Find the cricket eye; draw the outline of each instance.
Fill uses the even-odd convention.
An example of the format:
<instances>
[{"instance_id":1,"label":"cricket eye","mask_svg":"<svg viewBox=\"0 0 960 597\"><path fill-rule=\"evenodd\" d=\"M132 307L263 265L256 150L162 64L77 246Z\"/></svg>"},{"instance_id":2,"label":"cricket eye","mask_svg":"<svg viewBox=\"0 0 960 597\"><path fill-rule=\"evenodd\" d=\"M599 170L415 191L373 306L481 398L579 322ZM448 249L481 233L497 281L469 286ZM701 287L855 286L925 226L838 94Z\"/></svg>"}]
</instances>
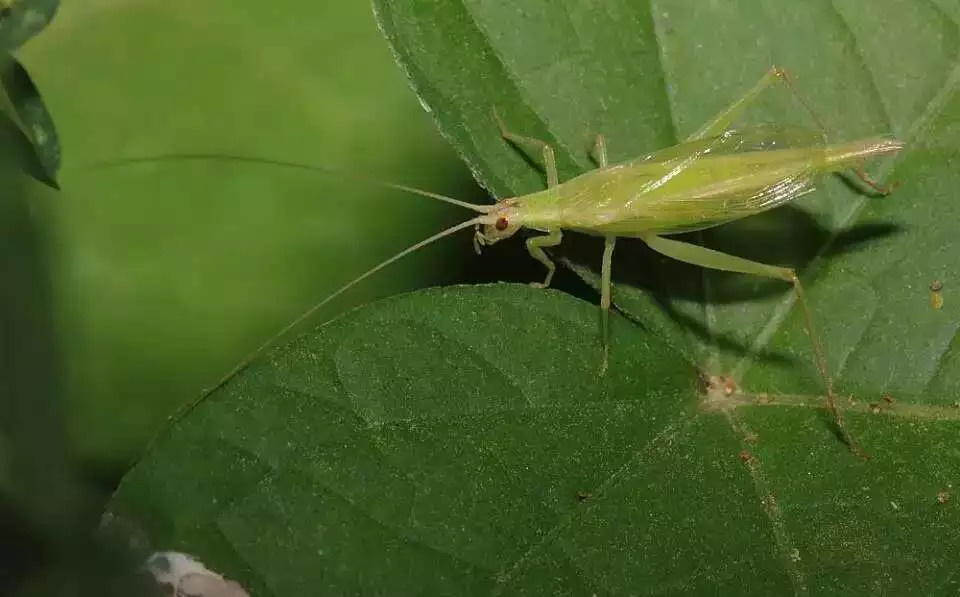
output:
<instances>
[{"instance_id":1,"label":"cricket eye","mask_svg":"<svg viewBox=\"0 0 960 597\"><path fill-rule=\"evenodd\" d=\"M508 222L505 217L501 217L496 220L494 225L495 229L499 231L505 231L508 227Z\"/></svg>"}]
</instances>

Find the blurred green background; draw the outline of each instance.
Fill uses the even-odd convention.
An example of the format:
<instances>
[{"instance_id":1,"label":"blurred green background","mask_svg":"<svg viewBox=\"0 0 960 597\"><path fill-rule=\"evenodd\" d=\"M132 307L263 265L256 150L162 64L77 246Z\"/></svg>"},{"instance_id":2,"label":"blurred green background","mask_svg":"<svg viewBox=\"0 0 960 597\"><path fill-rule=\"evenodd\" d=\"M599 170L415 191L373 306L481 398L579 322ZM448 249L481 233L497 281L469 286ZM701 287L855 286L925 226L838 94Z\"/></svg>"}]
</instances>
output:
<instances>
[{"instance_id":1,"label":"blurred green background","mask_svg":"<svg viewBox=\"0 0 960 597\"><path fill-rule=\"evenodd\" d=\"M71 447L90 472L115 480L171 415L191 401L265 337L344 282L404 246L470 214L424 199L337 180L320 174L252 164L169 161L108 169L90 167L105 160L182 152L212 152L251 155L341 167L478 202L487 201L416 100L377 29L368 2L211 0L203 3L153 0L133 3L98 1L64 3L52 24L18 53L40 89L58 128L63 146L62 193L50 203L56 228L49 235L54 261L54 298L65 359L67 418ZM319 315L318 322L371 297L460 279L470 244L464 234L388 269Z\"/></svg>"}]
</instances>

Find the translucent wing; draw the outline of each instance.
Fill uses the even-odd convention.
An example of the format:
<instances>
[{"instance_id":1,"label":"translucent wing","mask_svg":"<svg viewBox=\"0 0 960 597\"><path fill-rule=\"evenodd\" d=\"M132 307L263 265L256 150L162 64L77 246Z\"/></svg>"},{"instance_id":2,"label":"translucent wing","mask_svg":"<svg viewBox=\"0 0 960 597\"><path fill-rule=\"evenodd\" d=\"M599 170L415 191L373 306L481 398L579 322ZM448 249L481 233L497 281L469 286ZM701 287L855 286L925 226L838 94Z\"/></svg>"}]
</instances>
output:
<instances>
[{"instance_id":1,"label":"translucent wing","mask_svg":"<svg viewBox=\"0 0 960 597\"><path fill-rule=\"evenodd\" d=\"M704 229L774 208L812 190L815 176L825 164L825 142L820 132L798 127L761 126L729 131L718 137L689 141L583 177L587 183L583 189L573 188L567 199L573 207L582 208L582 222L571 223L573 228L590 229L595 233L635 236L650 232L667 234Z\"/></svg>"},{"instance_id":2,"label":"translucent wing","mask_svg":"<svg viewBox=\"0 0 960 597\"><path fill-rule=\"evenodd\" d=\"M737 129L729 129L719 136L690 140L643 156L628 163L633 164L641 162L667 162L695 153L699 155L718 155L758 151L819 147L825 147L826 141L819 130L798 126L758 125Z\"/></svg>"}]
</instances>

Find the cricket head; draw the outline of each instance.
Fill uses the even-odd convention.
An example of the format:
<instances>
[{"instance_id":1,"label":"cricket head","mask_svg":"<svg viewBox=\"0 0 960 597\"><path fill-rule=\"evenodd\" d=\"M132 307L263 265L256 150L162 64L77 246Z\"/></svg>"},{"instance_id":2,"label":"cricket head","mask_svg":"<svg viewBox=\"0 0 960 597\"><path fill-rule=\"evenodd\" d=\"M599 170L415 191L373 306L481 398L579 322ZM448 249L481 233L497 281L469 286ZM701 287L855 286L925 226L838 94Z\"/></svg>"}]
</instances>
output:
<instances>
[{"instance_id":1,"label":"cricket head","mask_svg":"<svg viewBox=\"0 0 960 597\"><path fill-rule=\"evenodd\" d=\"M516 233L522 226L520 219L520 206L516 199L509 198L498 201L493 207L488 214L482 217L482 221L475 226L474 243L475 250L479 254L482 246L491 245L503 239L508 238Z\"/></svg>"}]
</instances>

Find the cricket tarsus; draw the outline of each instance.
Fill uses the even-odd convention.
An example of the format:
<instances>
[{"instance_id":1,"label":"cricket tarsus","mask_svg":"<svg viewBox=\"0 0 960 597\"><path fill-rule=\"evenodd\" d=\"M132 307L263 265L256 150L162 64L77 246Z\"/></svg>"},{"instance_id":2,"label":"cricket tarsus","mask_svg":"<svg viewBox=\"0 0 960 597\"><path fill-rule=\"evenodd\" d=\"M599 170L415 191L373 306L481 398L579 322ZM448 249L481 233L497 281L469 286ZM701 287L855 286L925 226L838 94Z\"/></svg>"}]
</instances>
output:
<instances>
[{"instance_id":1,"label":"cricket tarsus","mask_svg":"<svg viewBox=\"0 0 960 597\"><path fill-rule=\"evenodd\" d=\"M897 185L895 181L886 185L882 185L874 180L862 167L852 169L854 173L861 182L877 193L884 196L891 194L896 189Z\"/></svg>"}]
</instances>

